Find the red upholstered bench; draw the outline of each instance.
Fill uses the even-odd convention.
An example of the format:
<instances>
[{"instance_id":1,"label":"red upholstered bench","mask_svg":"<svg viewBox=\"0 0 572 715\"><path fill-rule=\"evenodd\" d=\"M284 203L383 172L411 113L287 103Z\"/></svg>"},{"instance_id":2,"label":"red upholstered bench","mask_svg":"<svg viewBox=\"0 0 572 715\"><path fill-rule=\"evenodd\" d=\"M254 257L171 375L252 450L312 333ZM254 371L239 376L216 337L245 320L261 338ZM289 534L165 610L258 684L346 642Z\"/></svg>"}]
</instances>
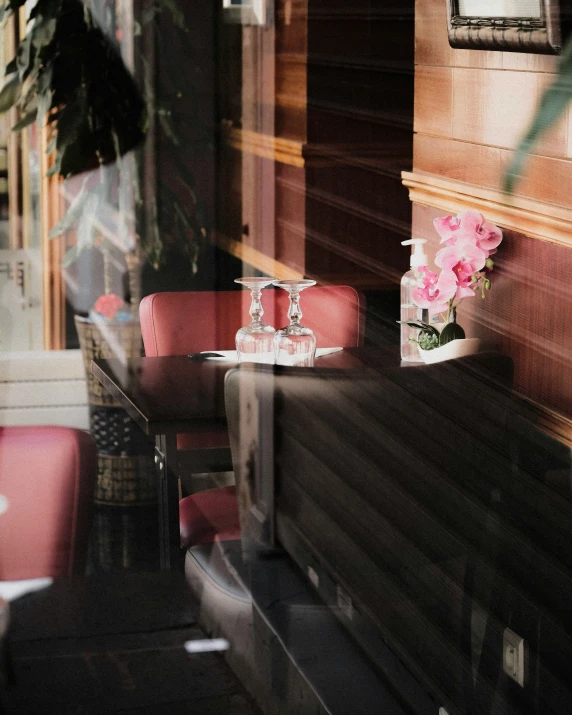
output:
<instances>
[{"instance_id":1,"label":"red upholstered bench","mask_svg":"<svg viewBox=\"0 0 572 715\"><path fill-rule=\"evenodd\" d=\"M240 528L235 486L215 488L202 491L182 499L179 504L181 543L181 547L186 549L190 546L214 542L215 538L222 541L240 539Z\"/></svg>"},{"instance_id":2,"label":"red upholstered bench","mask_svg":"<svg viewBox=\"0 0 572 715\"><path fill-rule=\"evenodd\" d=\"M0 428L0 491L3 507L0 516L0 580L19 580L46 577L60 577L82 572L87 548L97 462L95 442L90 434L80 430L56 426L14 426Z\"/></svg>"}]
</instances>

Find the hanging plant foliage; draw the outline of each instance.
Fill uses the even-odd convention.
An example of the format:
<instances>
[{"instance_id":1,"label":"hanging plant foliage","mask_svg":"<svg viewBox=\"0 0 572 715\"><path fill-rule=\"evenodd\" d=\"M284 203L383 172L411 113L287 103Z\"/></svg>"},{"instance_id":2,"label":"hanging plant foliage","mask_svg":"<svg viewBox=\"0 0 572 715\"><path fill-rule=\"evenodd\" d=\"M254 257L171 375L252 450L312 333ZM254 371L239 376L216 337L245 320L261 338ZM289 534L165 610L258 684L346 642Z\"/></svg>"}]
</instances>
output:
<instances>
[{"instance_id":1,"label":"hanging plant foliage","mask_svg":"<svg viewBox=\"0 0 572 715\"><path fill-rule=\"evenodd\" d=\"M35 121L46 121L50 128L50 150L56 153L51 173L58 173L66 178L115 160L141 143L147 128L145 102L131 74L124 64L117 48L96 24L90 10L79 0L39 0L31 12L27 33L18 46L16 56L7 67L5 84L0 93L0 113L17 104L23 117L13 129L20 129ZM25 0L0 0L0 20L4 20L24 5Z\"/></svg>"}]
</instances>

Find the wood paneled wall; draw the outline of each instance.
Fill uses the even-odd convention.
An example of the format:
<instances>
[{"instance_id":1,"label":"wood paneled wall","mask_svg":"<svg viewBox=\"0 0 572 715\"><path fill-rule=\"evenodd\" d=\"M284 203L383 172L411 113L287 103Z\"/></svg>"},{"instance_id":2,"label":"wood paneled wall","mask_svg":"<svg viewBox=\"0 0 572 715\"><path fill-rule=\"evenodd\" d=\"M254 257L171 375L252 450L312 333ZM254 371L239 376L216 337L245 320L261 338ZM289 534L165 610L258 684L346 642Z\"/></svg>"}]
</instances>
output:
<instances>
[{"instance_id":1,"label":"wood paneled wall","mask_svg":"<svg viewBox=\"0 0 572 715\"><path fill-rule=\"evenodd\" d=\"M406 266L406 255L400 244L410 233L411 210L400 180L400 172L412 164L413 35L413 2L409 0L341 3L337 0L310 0L308 19L308 140L327 161L307 169L306 206L306 271L320 280L351 283L368 288L382 288L397 284Z\"/></svg>"},{"instance_id":2,"label":"wood paneled wall","mask_svg":"<svg viewBox=\"0 0 572 715\"><path fill-rule=\"evenodd\" d=\"M500 193L487 195L482 188L500 190L502 176L513 150L532 116L543 87L552 79L558 59L550 56L451 49L447 39L446 1L442 0L416 0L416 35L414 173L410 174L434 189L421 194L425 205L413 204L413 235L430 238L430 256L437 250L438 238L432 224L434 218L470 206L472 194L479 209L486 214L487 196L496 208L520 206L515 221L534 228L535 235L546 239L532 238L522 231L505 229L505 237L497 255L492 290L485 300L465 301L461 311L471 334L481 336L514 359L516 389L548 411L553 410L563 417L572 418L572 282L572 245L566 245L566 220L571 220L572 196L572 115L571 109L536 148L513 200ZM556 242L548 225L555 214L561 218ZM455 195L464 203L455 208Z\"/></svg>"},{"instance_id":3,"label":"wood paneled wall","mask_svg":"<svg viewBox=\"0 0 572 715\"><path fill-rule=\"evenodd\" d=\"M406 253L398 243L410 235L411 209L406 190L401 184L400 171L412 167L414 0L372 1L354 0L350 4L334 0L277 0L274 26L267 28L240 28L242 77L237 77L236 62L229 75L242 87L240 103L236 103L237 91L222 72L221 91L236 99L220 103L227 132L221 157L218 229L224 236L224 245L251 249L276 260L287 271L316 278L320 283L343 282L370 288L396 286L407 264ZM236 43L235 28L222 28L221 57L230 62L227 48ZM260 219L261 206L274 210L273 226L267 210L265 222ZM235 201L241 175L242 207ZM231 197L234 206L222 206ZM232 196L223 194L225 183Z\"/></svg>"},{"instance_id":4,"label":"wood paneled wall","mask_svg":"<svg viewBox=\"0 0 572 715\"><path fill-rule=\"evenodd\" d=\"M445 0L416 0L416 44L414 169L486 187L500 188L502 174L519 139L529 123L543 88L553 79L558 57L517 53L452 49L448 44ZM524 178L517 191L521 195L572 208L572 195L567 186L572 180L572 114L569 110L564 117L537 146Z\"/></svg>"}]
</instances>

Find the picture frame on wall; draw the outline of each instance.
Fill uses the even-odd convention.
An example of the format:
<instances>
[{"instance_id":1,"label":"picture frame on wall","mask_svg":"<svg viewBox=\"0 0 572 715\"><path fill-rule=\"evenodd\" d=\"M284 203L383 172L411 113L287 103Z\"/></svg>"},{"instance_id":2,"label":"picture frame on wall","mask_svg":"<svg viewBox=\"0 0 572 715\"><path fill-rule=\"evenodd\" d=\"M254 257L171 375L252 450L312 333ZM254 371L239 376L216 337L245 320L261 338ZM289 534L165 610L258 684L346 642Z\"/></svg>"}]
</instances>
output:
<instances>
[{"instance_id":1,"label":"picture frame on wall","mask_svg":"<svg viewBox=\"0 0 572 715\"><path fill-rule=\"evenodd\" d=\"M271 0L222 0L223 4L223 14L226 22L236 23L244 25L255 25L268 26L270 18L269 5Z\"/></svg>"},{"instance_id":2,"label":"picture frame on wall","mask_svg":"<svg viewBox=\"0 0 572 715\"><path fill-rule=\"evenodd\" d=\"M559 54L562 46L560 5L559 0L446 0L448 8L448 26L449 44L455 48L508 51L544 54Z\"/></svg>"}]
</instances>

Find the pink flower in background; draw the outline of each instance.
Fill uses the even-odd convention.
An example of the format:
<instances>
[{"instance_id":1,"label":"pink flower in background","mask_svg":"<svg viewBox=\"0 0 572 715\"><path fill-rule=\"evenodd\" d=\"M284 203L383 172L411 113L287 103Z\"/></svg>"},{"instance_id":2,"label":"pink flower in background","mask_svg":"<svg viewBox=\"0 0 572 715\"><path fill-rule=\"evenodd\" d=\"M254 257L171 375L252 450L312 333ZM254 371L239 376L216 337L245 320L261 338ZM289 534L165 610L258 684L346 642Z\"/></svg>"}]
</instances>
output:
<instances>
[{"instance_id":1,"label":"pink flower in background","mask_svg":"<svg viewBox=\"0 0 572 715\"><path fill-rule=\"evenodd\" d=\"M115 294L105 294L98 298L94 305L94 310L102 315L109 320L113 319L118 311L122 310L125 306L123 299Z\"/></svg>"},{"instance_id":2,"label":"pink flower in background","mask_svg":"<svg viewBox=\"0 0 572 715\"><path fill-rule=\"evenodd\" d=\"M420 267L419 270L423 275L423 285L413 289L412 293L413 301L420 307L428 310L430 314L436 314L442 312L448 308L448 301L454 297L457 289L457 281L454 273L450 271L442 271L439 278L435 272L430 271L425 267Z\"/></svg>"}]
</instances>

